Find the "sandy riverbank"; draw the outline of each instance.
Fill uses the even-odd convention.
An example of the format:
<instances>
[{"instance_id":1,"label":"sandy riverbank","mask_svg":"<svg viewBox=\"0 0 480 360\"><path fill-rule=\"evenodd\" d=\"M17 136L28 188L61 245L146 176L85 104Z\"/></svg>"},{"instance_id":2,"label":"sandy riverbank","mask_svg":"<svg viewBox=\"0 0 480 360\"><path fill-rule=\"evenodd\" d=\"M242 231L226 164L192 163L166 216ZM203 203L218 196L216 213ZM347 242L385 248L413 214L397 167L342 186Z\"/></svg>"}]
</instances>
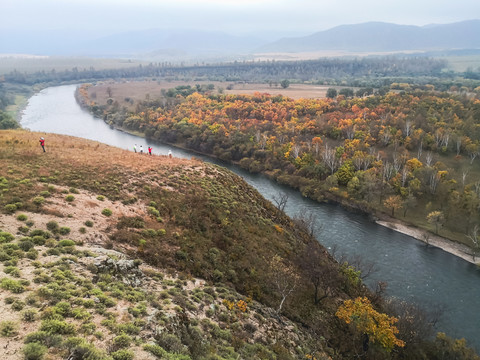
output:
<instances>
[{"instance_id":1,"label":"sandy riverbank","mask_svg":"<svg viewBox=\"0 0 480 360\"><path fill-rule=\"evenodd\" d=\"M473 264L480 265L480 258L477 256L474 262L473 260L472 253L472 249L464 245L431 233L425 230L413 227L400 222L395 221L377 220L376 223L389 228L393 230L410 236L425 243L425 236L428 236L428 241L429 245L437 247L443 250L461 258Z\"/></svg>"}]
</instances>

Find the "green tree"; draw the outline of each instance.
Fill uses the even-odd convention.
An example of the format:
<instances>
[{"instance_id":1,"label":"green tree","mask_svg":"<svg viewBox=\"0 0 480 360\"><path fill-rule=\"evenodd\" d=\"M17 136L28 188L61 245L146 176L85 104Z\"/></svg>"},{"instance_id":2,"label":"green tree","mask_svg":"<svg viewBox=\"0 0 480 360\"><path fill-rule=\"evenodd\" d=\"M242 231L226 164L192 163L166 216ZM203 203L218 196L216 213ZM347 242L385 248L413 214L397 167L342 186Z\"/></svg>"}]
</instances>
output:
<instances>
[{"instance_id":1,"label":"green tree","mask_svg":"<svg viewBox=\"0 0 480 360\"><path fill-rule=\"evenodd\" d=\"M282 80L280 84L282 88L283 88L285 89L289 87L290 83L291 82L287 79L283 80Z\"/></svg>"},{"instance_id":2,"label":"green tree","mask_svg":"<svg viewBox=\"0 0 480 360\"><path fill-rule=\"evenodd\" d=\"M339 184L346 186L354 176L355 172L354 166L353 165L351 160L347 161L340 167L336 173L336 176L338 180Z\"/></svg>"},{"instance_id":3,"label":"green tree","mask_svg":"<svg viewBox=\"0 0 480 360\"><path fill-rule=\"evenodd\" d=\"M445 219L444 216L443 212L439 211L432 211L434 212L430 212L427 216L427 221L435 226L435 233L438 234L438 230L439 228L443 223Z\"/></svg>"},{"instance_id":4,"label":"green tree","mask_svg":"<svg viewBox=\"0 0 480 360\"><path fill-rule=\"evenodd\" d=\"M336 98L336 97L338 93L336 89L334 88L328 88L327 90L326 97L328 98L332 98L330 99Z\"/></svg>"},{"instance_id":5,"label":"green tree","mask_svg":"<svg viewBox=\"0 0 480 360\"><path fill-rule=\"evenodd\" d=\"M347 98L353 97L354 96L354 92L353 89L349 88L344 88L339 91L339 95L342 95L346 97Z\"/></svg>"},{"instance_id":6,"label":"green tree","mask_svg":"<svg viewBox=\"0 0 480 360\"><path fill-rule=\"evenodd\" d=\"M19 126L17 122L7 113L1 110L0 111L0 129L11 129L18 128Z\"/></svg>"}]
</instances>

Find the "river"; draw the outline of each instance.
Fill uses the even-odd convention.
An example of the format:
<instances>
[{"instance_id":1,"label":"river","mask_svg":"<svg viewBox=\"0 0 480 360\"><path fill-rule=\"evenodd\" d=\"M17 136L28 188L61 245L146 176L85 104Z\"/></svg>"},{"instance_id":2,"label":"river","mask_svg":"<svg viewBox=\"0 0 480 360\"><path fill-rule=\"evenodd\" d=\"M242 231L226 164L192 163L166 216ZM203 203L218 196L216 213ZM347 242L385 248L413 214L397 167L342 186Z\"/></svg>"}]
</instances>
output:
<instances>
[{"instance_id":1,"label":"river","mask_svg":"<svg viewBox=\"0 0 480 360\"><path fill-rule=\"evenodd\" d=\"M113 130L101 120L95 118L80 108L74 97L75 85L46 88L31 98L21 117L21 126L34 131L41 131L76 136L98 141L121 148L133 150L134 144L153 147L153 153L166 155L170 149L176 157L189 158L193 156L225 166L242 177L266 198L271 200L280 193L288 193L288 202L285 210L289 216L294 216L305 210L315 217L318 241L330 249L337 248L336 252L352 256L359 255L367 261L374 263L377 270L365 282L372 287L378 280L388 282L387 295L418 303L428 308L445 308L444 313L437 326L437 331L446 332L449 336L467 339L468 345L480 350L480 291L480 268L440 249L426 246L413 238L399 233L374 223L365 216L348 212L339 206L327 204L320 204L302 197L300 193L280 185L261 175L253 175L235 166L226 164L186 151L143 139L118 130Z\"/></svg>"}]
</instances>

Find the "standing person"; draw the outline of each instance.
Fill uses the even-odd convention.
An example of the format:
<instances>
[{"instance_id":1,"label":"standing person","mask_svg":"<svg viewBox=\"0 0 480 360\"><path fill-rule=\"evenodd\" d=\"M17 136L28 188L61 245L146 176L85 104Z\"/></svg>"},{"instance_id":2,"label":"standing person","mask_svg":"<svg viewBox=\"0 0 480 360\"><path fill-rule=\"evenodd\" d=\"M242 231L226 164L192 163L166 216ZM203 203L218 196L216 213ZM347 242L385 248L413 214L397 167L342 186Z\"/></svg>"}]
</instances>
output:
<instances>
[{"instance_id":1,"label":"standing person","mask_svg":"<svg viewBox=\"0 0 480 360\"><path fill-rule=\"evenodd\" d=\"M143 147L144 146L140 145L140 153L143 154Z\"/></svg>"},{"instance_id":2,"label":"standing person","mask_svg":"<svg viewBox=\"0 0 480 360\"><path fill-rule=\"evenodd\" d=\"M172 153L170 149L168 152L169 159L170 158L172 158Z\"/></svg>"},{"instance_id":3,"label":"standing person","mask_svg":"<svg viewBox=\"0 0 480 360\"><path fill-rule=\"evenodd\" d=\"M137 146L135 143L133 147L135 154L137 151Z\"/></svg>"},{"instance_id":4,"label":"standing person","mask_svg":"<svg viewBox=\"0 0 480 360\"><path fill-rule=\"evenodd\" d=\"M42 136L39 141L40 144L43 150L43 152L46 152L45 147L45 140Z\"/></svg>"},{"instance_id":5,"label":"standing person","mask_svg":"<svg viewBox=\"0 0 480 360\"><path fill-rule=\"evenodd\" d=\"M153 151L152 147L149 146L148 149L149 155L152 155L152 149Z\"/></svg>"}]
</instances>

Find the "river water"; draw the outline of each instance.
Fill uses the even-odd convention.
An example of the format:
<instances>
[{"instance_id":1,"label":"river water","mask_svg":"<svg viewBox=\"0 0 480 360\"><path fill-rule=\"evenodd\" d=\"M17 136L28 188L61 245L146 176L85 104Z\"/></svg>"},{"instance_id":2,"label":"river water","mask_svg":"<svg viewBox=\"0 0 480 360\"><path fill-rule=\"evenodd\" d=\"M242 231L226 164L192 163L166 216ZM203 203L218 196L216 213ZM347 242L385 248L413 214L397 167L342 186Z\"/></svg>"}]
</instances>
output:
<instances>
[{"instance_id":1,"label":"river water","mask_svg":"<svg viewBox=\"0 0 480 360\"><path fill-rule=\"evenodd\" d=\"M316 223L316 234L318 241L331 250L336 248L336 253L351 256L360 255L365 261L374 263L377 270L365 280L370 287L378 281L388 282L387 295L418 303L428 308L441 308L446 309L437 326L437 331L446 332L449 336L467 339L468 345L480 350L480 268L437 248L429 247L411 237L396 232L376 224L363 215L349 213L337 205L320 204L302 197L298 192L280 185L261 175L253 175L235 166L226 164L186 151L143 139L117 130L113 130L101 120L95 118L80 108L74 98L75 85L46 88L31 98L22 115L21 122L22 127L32 130L71 135L98 141L121 148L133 150L133 145L153 146L153 153L166 155L170 149L176 157L189 158L193 156L225 166L242 177L266 198L271 200L280 193L288 193L288 202L285 210L289 216L296 216L303 210L314 216Z\"/></svg>"}]
</instances>

